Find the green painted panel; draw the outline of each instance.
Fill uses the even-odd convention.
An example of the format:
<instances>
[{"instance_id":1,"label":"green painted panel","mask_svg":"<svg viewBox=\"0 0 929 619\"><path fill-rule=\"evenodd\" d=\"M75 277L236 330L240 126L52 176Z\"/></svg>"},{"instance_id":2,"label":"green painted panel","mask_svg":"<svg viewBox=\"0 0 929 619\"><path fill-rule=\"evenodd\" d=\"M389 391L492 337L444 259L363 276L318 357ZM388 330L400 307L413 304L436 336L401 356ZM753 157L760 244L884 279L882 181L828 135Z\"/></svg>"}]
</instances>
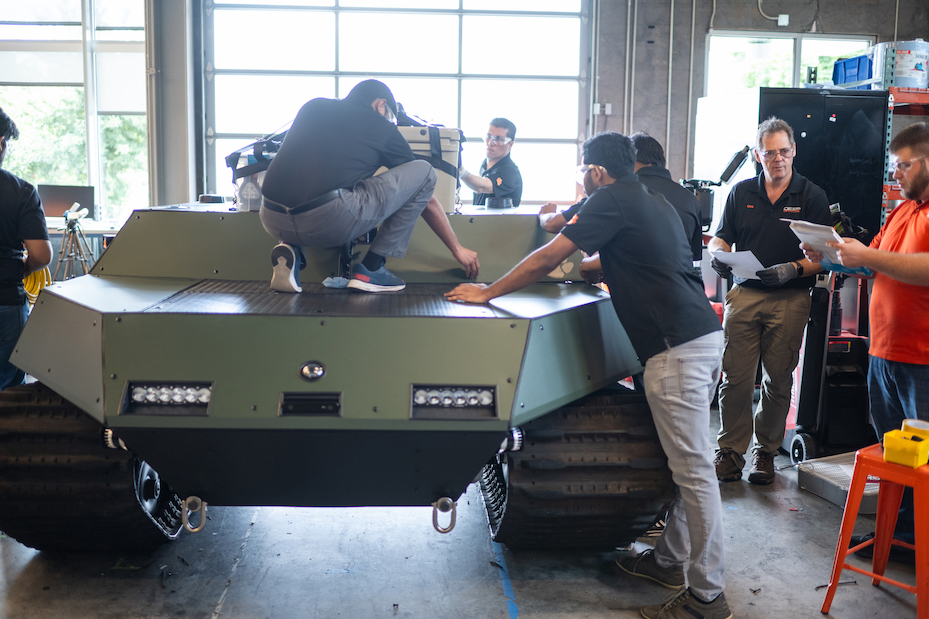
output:
<instances>
[{"instance_id":1,"label":"green painted panel","mask_svg":"<svg viewBox=\"0 0 929 619\"><path fill-rule=\"evenodd\" d=\"M642 370L628 337L617 317L611 303L603 302L581 307L573 311L560 312L533 320L512 416L512 425L518 426L591 392Z\"/></svg>"},{"instance_id":2,"label":"green painted panel","mask_svg":"<svg viewBox=\"0 0 929 619\"><path fill-rule=\"evenodd\" d=\"M453 428L455 424L410 420L411 385L497 386L499 417L507 421L518 380L529 322L517 319L387 318L364 318L238 315L125 314L105 317L105 384L107 421L114 427L149 424L153 427L206 427L325 428L370 427L368 423L405 422L412 428ZM127 381L182 381L213 381L214 393L208 418L183 418L117 415ZM342 393L342 419L277 417L281 392ZM299 368L307 361L320 361L328 370L324 378L311 384L299 377Z\"/></svg>"},{"instance_id":3,"label":"green painted panel","mask_svg":"<svg viewBox=\"0 0 929 619\"><path fill-rule=\"evenodd\" d=\"M218 211L195 205L134 211L91 272L98 275L119 275L205 279L209 278L239 280L271 280L270 251L278 242L262 228L258 212ZM301 273L302 280L320 282L338 270L338 252L334 249L307 249L307 269Z\"/></svg>"},{"instance_id":4,"label":"green painted panel","mask_svg":"<svg viewBox=\"0 0 929 619\"><path fill-rule=\"evenodd\" d=\"M141 311L166 298L191 286L199 280L171 278L115 277L116 278L88 275L53 284L46 289L42 294L53 294L70 300L78 304L103 312L130 312Z\"/></svg>"},{"instance_id":5,"label":"green painted panel","mask_svg":"<svg viewBox=\"0 0 929 619\"><path fill-rule=\"evenodd\" d=\"M103 384L102 315L98 312L79 305L45 290L41 293L11 357L13 363L103 423Z\"/></svg>"}]
</instances>

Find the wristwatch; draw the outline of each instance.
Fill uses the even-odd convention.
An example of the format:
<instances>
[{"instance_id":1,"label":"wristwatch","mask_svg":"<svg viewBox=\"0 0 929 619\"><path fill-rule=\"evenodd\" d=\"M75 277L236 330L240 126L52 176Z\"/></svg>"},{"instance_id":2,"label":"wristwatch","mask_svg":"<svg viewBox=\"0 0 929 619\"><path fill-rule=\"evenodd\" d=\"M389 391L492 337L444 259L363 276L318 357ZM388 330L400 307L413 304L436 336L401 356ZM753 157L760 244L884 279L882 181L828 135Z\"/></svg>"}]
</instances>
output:
<instances>
[{"instance_id":1,"label":"wristwatch","mask_svg":"<svg viewBox=\"0 0 929 619\"><path fill-rule=\"evenodd\" d=\"M799 261L794 261L794 263L797 267L797 277L802 277L804 272L804 269L802 265Z\"/></svg>"}]
</instances>

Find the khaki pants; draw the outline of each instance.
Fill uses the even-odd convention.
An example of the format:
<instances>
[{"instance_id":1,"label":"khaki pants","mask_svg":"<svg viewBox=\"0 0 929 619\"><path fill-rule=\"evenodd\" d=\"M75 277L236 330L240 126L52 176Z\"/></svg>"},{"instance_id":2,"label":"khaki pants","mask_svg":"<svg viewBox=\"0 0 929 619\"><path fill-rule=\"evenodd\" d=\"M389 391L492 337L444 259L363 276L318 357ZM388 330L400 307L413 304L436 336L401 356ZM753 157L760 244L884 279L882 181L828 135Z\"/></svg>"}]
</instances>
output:
<instances>
[{"instance_id":1,"label":"khaki pants","mask_svg":"<svg viewBox=\"0 0 929 619\"><path fill-rule=\"evenodd\" d=\"M722 367L723 375L719 396L719 405L721 426L718 439L720 449L734 452L741 461L754 435L753 450L775 454L783 442L792 386L792 374L797 365L804 329L809 319L811 298L809 289L782 289L758 290L735 285L727 295L723 324L725 343ZM759 358L762 365L761 399L753 415L752 401Z\"/></svg>"}]
</instances>

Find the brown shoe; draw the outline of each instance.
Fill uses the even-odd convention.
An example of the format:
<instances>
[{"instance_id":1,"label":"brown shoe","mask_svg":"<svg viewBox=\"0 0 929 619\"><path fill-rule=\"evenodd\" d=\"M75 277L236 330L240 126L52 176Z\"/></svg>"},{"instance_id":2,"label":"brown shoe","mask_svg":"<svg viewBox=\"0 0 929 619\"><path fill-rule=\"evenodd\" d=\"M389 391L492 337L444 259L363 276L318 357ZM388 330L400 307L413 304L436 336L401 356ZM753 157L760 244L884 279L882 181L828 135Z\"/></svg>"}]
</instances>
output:
<instances>
[{"instance_id":1,"label":"brown shoe","mask_svg":"<svg viewBox=\"0 0 929 619\"><path fill-rule=\"evenodd\" d=\"M721 450L716 453L714 463L717 477L719 481L729 482L730 481L741 481L743 465L739 464L740 457L730 450Z\"/></svg>"},{"instance_id":2,"label":"brown shoe","mask_svg":"<svg viewBox=\"0 0 929 619\"><path fill-rule=\"evenodd\" d=\"M754 453L752 467L748 479L751 484L765 485L770 484L774 481L775 474L774 467L774 455L763 451L758 451Z\"/></svg>"}]
</instances>

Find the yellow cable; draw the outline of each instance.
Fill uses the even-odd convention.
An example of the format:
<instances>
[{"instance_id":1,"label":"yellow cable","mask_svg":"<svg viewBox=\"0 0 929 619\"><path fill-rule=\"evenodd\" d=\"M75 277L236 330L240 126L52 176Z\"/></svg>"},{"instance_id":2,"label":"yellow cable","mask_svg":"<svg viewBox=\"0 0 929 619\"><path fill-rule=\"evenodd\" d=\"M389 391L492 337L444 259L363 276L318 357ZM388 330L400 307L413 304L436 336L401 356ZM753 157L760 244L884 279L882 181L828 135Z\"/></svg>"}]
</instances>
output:
<instances>
[{"instance_id":1,"label":"yellow cable","mask_svg":"<svg viewBox=\"0 0 929 619\"><path fill-rule=\"evenodd\" d=\"M30 305L34 304L41 290L52 282L49 268L45 268L40 271L34 272L24 277L23 282L27 298Z\"/></svg>"}]
</instances>

